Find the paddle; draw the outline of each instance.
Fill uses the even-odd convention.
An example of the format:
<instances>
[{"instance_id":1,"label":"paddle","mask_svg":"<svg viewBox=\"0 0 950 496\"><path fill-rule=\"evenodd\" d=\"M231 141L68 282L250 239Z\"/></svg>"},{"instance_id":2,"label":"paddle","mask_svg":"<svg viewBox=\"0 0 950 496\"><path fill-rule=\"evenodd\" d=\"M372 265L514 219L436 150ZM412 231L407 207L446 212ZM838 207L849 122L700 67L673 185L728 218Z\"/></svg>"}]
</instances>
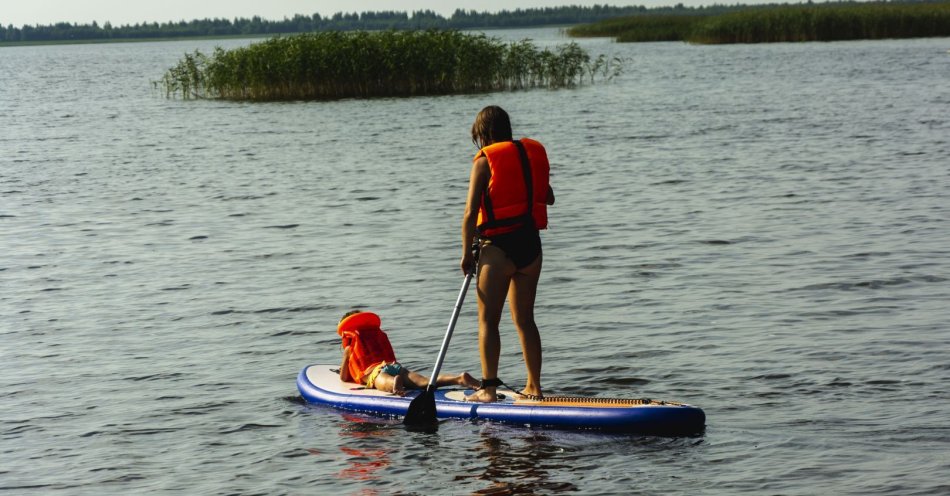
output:
<instances>
[{"instance_id":1,"label":"paddle","mask_svg":"<svg viewBox=\"0 0 950 496\"><path fill-rule=\"evenodd\" d=\"M404 418L404 424L410 428L425 429L437 429L437 416L434 393L436 388L436 382L442 366L444 358L468 288L476 273L479 250L479 246L477 242L472 245L472 251L474 255L473 264L468 270L456 303L434 367L431 373L427 387L423 392L413 399Z\"/></svg>"}]
</instances>

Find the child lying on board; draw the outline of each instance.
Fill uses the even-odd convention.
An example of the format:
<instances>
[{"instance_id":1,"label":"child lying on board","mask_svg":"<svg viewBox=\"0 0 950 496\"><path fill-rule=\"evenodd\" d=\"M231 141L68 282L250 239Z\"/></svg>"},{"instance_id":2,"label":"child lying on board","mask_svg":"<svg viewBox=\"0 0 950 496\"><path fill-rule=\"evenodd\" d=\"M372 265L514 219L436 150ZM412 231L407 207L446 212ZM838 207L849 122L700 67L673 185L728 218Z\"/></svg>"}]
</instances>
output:
<instances>
[{"instance_id":1,"label":"child lying on board","mask_svg":"<svg viewBox=\"0 0 950 496\"><path fill-rule=\"evenodd\" d=\"M392 347L385 333L380 328L381 322L379 316L373 313L355 310L345 314L338 325L338 333L342 339L343 358L340 369L340 379L345 382L354 382L363 384L367 387L403 395L407 389L425 389L430 378L414 372L403 366L396 359ZM440 374L437 379L436 386L457 385L473 389L480 387L480 383L466 372L458 375Z\"/></svg>"}]
</instances>

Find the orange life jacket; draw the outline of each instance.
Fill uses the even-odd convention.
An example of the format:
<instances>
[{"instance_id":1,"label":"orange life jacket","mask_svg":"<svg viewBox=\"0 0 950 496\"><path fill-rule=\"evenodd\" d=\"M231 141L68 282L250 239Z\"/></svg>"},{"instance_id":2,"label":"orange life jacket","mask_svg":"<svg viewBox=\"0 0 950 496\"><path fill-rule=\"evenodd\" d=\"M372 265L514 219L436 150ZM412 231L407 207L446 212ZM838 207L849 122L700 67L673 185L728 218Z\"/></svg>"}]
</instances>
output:
<instances>
[{"instance_id":1,"label":"orange life jacket","mask_svg":"<svg viewBox=\"0 0 950 496\"><path fill-rule=\"evenodd\" d=\"M477 219L477 229L480 234L488 237L514 231L525 226L541 229L547 228L547 194L549 187L549 164L545 149L539 142L526 138L517 141L495 143L481 149L474 159L486 156L490 169L490 177L487 189L483 196ZM529 203L529 194L533 200ZM523 151L519 149L519 141Z\"/></svg>"},{"instance_id":2,"label":"orange life jacket","mask_svg":"<svg viewBox=\"0 0 950 496\"><path fill-rule=\"evenodd\" d=\"M343 346L352 349L348 363L348 370L353 380L358 382L368 370L382 362L395 362L396 360L392 346L387 336L380 328L381 322L379 316L371 312L360 312L349 316L340 322L338 326L338 333L342 338Z\"/></svg>"}]
</instances>

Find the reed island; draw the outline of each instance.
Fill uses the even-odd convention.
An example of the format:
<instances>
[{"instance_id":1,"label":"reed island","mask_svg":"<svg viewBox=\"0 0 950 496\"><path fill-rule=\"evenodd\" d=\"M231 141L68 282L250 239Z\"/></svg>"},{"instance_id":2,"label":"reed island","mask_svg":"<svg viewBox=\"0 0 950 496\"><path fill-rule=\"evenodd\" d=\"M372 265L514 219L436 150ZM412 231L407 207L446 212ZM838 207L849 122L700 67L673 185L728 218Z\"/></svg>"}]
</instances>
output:
<instances>
[{"instance_id":1,"label":"reed island","mask_svg":"<svg viewBox=\"0 0 950 496\"><path fill-rule=\"evenodd\" d=\"M593 58L574 42L551 49L541 49L528 40L509 43L481 34L470 34L452 30L329 31L277 37L243 47L227 50L217 48L210 55L199 52L188 54L157 83L169 97L264 101L293 100L330 100L334 99L457 94L537 88L564 88L611 78L622 70L622 61L601 56Z\"/></svg>"}]
</instances>

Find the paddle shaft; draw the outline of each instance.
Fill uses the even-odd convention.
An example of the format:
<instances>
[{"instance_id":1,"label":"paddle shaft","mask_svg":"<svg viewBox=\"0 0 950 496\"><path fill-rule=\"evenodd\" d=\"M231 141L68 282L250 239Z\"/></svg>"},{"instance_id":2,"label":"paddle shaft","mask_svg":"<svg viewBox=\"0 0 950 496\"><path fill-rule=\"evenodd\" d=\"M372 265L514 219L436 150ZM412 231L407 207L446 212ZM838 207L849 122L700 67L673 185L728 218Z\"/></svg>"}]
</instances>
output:
<instances>
[{"instance_id":1,"label":"paddle shaft","mask_svg":"<svg viewBox=\"0 0 950 496\"><path fill-rule=\"evenodd\" d=\"M434 367L431 373L428 384L425 390L411 401L403 421L406 426L411 429L420 429L430 433L436 429L438 425L435 398L435 391L438 378L448 346L461 310L467 290L477 271L478 249L478 244L473 244L474 263L467 272L460 292L458 297Z\"/></svg>"},{"instance_id":2,"label":"paddle shaft","mask_svg":"<svg viewBox=\"0 0 950 496\"><path fill-rule=\"evenodd\" d=\"M474 266L466 275L446 331L437 359L430 376L426 391L433 391L435 387L446 353L466 295L468 289L476 271Z\"/></svg>"}]
</instances>

